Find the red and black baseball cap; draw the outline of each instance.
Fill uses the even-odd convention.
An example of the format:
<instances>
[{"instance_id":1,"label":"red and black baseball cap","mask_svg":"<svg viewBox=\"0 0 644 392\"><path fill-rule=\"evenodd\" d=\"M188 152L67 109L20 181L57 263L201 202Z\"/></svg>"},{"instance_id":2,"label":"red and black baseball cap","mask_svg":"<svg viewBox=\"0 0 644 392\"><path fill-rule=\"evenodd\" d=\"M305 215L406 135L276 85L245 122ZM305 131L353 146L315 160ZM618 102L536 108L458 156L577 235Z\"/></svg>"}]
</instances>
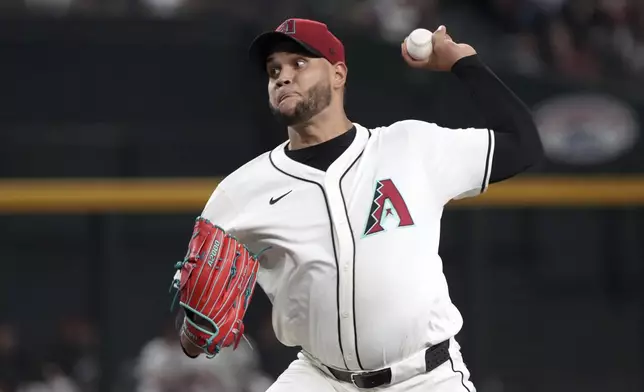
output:
<instances>
[{"instance_id":1,"label":"red and black baseball cap","mask_svg":"<svg viewBox=\"0 0 644 392\"><path fill-rule=\"evenodd\" d=\"M295 43L305 51L313 56L327 59L332 65L341 62L345 62L345 55L344 46L340 40L330 32L326 24L312 20L294 18L286 20L277 27L276 30L263 33L255 38L250 47L250 53L251 61L260 66L263 71L265 68L266 60L276 46L281 43L290 41Z\"/></svg>"}]
</instances>

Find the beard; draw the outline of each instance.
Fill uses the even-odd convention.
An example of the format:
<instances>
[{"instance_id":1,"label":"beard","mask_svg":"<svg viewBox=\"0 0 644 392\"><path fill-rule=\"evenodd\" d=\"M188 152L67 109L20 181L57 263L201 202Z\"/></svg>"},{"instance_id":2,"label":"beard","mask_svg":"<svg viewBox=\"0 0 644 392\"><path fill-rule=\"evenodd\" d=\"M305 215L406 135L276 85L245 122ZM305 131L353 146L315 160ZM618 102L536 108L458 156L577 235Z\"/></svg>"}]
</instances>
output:
<instances>
[{"instance_id":1,"label":"beard","mask_svg":"<svg viewBox=\"0 0 644 392\"><path fill-rule=\"evenodd\" d=\"M330 105L332 93L329 81L321 81L309 89L303 100L297 103L294 109L288 113L283 113L276 107L269 103L270 109L277 120L287 126L291 126L309 121L312 118Z\"/></svg>"}]
</instances>

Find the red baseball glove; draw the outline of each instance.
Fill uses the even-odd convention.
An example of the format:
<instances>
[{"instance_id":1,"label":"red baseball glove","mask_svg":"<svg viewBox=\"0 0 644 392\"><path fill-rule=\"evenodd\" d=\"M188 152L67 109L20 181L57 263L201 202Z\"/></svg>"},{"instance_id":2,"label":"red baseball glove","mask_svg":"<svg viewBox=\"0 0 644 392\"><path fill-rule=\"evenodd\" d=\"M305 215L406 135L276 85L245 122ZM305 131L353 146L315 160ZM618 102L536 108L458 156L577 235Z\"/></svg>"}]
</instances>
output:
<instances>
[{"instance_id":1,"label":"red baseball glove","mask_svg":"<svg viewBox=\"0 0 644 392\"><path fill-rule=\"evenodd\" d=\"M185 315L180 332L194 345L201 348L208 357L214 357L222 348L234 345L235 350L244 332L243 318L254 291L259 264L257 258L238 240L204 218L199 217L196 221L186 257L175 265L177 271L174 277L173 286L177 291L180 306L185 310Z\"/></svg>"}]
</instances>

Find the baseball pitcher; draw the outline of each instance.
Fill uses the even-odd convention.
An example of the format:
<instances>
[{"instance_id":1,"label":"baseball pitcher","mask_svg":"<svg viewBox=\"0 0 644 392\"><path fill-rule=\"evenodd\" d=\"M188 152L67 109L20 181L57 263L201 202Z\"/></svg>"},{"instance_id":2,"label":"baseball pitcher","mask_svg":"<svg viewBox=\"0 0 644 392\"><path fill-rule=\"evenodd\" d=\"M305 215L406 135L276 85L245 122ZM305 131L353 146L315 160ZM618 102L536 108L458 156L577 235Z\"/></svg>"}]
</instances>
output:
<instances>
[{"instance_id":1,"label":"baseball pitcher","mask_svg":"<svg viewBox=\"0 0 644 392\"><path fill-rule=\"evenodd\" d=\"M403 42L400 53L410 67L450 73L471 92L488 122L483 129L447 129L432 123L410 119L371 129L350 120L344 111L344 95L348 72L343 44L322 22L289 18L275 30L259 35L250 47L251 59L266 76L269 107L287 129L289 139L234 171L217 186L195 224L185 259L177 264L174 285L185 315L181 332L182 347L187 356L217 355L223 347L236 347L243 333L243 318L257 282L271 299L273 331L284 345L301 347L299 355L268 390L272 392L328 392L373 389L395 392L475 392L455 337L462 327L462 316L451 300L438 251L442 210L449 200L480 195L490 184L512 177L533 165L542 156L542 147L530 111L486 66L471 46L453 41L443 25L433 33L433 53L427 61L413 60Z\"/></svg>"}]
</instances>

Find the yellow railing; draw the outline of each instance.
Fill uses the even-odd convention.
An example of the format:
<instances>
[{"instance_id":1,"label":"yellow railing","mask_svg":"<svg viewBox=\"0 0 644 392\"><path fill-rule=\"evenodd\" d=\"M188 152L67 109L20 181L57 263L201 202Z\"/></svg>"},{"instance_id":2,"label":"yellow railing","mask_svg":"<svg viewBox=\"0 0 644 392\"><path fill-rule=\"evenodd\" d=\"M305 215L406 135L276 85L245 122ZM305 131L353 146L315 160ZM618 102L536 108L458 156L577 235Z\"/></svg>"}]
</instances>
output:
<instances>
[{"instance_id":1,"label":"yellow railing","mask_svg":"<svg viewBox=\"0 0 644 392\"><path fill-rule=\"evenodd\" d=\"M156 213L199 212L221 178L184 178L138 179L32 179L0 180L0 213L82 213L125 212ZM491 186L484 195L451 203L449 207L557 207L644 206L644 176L600 177L529 177L525 176Z\"/></svg>"}]
</instances>

